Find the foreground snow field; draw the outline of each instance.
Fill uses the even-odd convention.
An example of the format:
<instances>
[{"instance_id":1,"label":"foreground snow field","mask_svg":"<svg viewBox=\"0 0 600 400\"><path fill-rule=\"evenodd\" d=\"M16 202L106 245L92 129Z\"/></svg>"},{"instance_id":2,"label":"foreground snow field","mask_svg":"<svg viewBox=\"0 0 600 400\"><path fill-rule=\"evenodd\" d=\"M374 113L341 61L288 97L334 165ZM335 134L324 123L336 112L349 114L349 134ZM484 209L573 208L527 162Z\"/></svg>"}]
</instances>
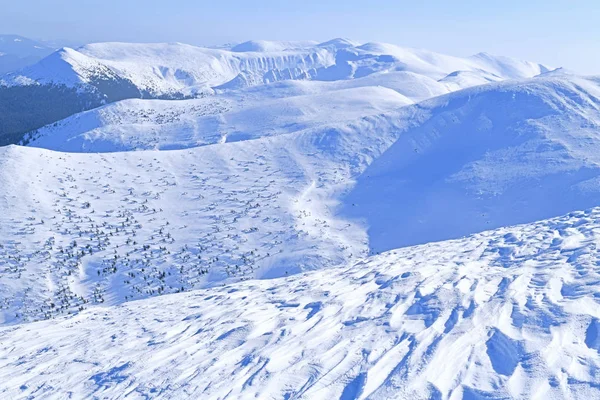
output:
<instances>
[{"instance_id":1,"label":"foreground snow field","mask_svg":"<svg viewBox=\"0 0 600 400\"><path fill-rule=\"evenodd\" d=\"M91 308L74 317L0 328L0 398L110 398L331 399L442 398L459 399L522 398L533 399L596 398L600 384L600 337L599 280L600 208L539 222L485 232L462 239L405 248L364 259L354 264L273 280L252 281L181 294L168 295L118 306Z\"/></svg>"}]
</instances>

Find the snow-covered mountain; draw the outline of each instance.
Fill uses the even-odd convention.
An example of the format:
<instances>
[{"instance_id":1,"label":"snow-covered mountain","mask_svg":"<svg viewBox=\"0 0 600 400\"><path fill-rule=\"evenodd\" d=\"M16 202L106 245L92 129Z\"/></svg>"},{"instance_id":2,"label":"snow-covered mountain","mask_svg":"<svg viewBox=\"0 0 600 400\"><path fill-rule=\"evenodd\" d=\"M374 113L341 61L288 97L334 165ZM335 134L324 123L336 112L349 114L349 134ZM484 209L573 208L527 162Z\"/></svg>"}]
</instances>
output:
<instances>
[{"instance_id":1,"label":"snow-covered mountain","mask_svg":"<svg viewBox=\"0 0 600 400\"><path fill-rule=\"evenodd\" d=\"M600 381L600 314L598 310L599 208L525 225L498 229L460 239L395 250L357 263L275 280L254 281L133 302L121 306L89 308L77 316L0 329L0 396L7 398L72 398L333 399L564 399L597 398Z\"/></svg>"},{"instance_id":2,"label":"snow-covered mountain","mask_svg":"<svg viewBox=\"0 0 600 400\"><path fill-rule=\"evenodd\" d=\"M141 98L181 99L202 97L216 92L231 91L282 81L316 81L320 83L334 82L350 88L356 79L356 86L380 85L394 89L411 98L427 98L441 93L491 81L531 77L547 71L547 66L508 58L479 55L467 58L460 58L386 44L376 43L358 44L340 38L320 44L309 42L276 42L256 41L244 43L228 49L201 48L179 43L158 44L106 43L89 44L78 49L62 48L34 65L0 77L0 144L18 143L26 133L80 112L122 99ZM19 104L27 104L28 114L23 111Z\"/></svg>"},{"instance_id":3,"label":"snow-covered mountain","mask_svg":"<svg viewBox=\"0 0 600 400\"><path fill-rule=\"evenodd\" d=\"M359 110L345 107L355 99L365 99L353 103L355 107L365 107L364 101L374 104L380 98L394 97L392 93L373 92L373 87L390 88L406 99L396 96L396 102L408 104L473 86L509 79L527 78L547 72L548 68L538 64L481 54L465 59L378 43L357 44L346 40L338 39L320 44L300 42L247 42L226 50L207 49L178 44L137 44L109 43L89 45L75 51L68 48L55 54L29 70L7 77L14 82L62 83L68 86L90 84L99 76L104 76L107 81L114 78L135 86L136 90L151 97L216 92L215 96L182 103L165 102L127 101L122 104L116 103L76 115L26 135L24 142L51 149L74 151L106 151L157 148L183 148L218 142L230 134L252 137L288 131L293 124L296 130L317 122L309 109L319 108L324 118L331 114L329 107L335 107L350 116ZM232 119L265 117L265 112L256 113L259 108L270 114L257 133L246 132L246 124L232 123ZM128 116L121 117L124 108Z\"/></svg>"},{"instance_id":4,"label":"snow-covered mountain","mask_svg":"<svg viewBox=\"0 0 600 400\"><path fill-rule=\"evenodd\" d=\"M179 44L98 44L57 52L35 66L5 77L1 93L51 92L53 96L83 96L90 109L81 113L65 107L68 117L27 133L20 146L0 147L0 375L0 397L197 398L448 398L597 398L599 362L596 252L600 191L600 79L483 53L465 59L385 44L336 39L325 43L253 41L212 50Z\"/></svg>"},{"instance_id":5,"label":"snow-covered mountain","mask_svg":"<svg viewBox=\"0 0 600 400\"><path fill-rule=\"evenodd\" d=\"M159 44L103 43L86 45L76 50L64 48L35 65L1 78L4 85L18 85L30 83L55 84L70 86L94 85L97 80L107 81L117 79L132 83L141 93L149 97L181 95L188 96L208 92L214 87L248 86L289 79L308 79L333 81L363 77L378 72L406 71L424 75L437 80L457 71L465 71L497 80L531 77L547 71L548 67L539 64L483 54L467 58L454 57L421 50L402 48L391 44L375 43L357 44L339 39L319 44L257 41L240 44L229 50L196 47L179 43Z\"/></svg>"},{"instance_id":6,"label":"snow-covered mountain","mask_svg":"<svg viewBox=\"0 0 600 400\"><path fill-rule=\"evenodd\" d=\"M0 34L0 75L23 68L36 62L54 52L56 49L44 43L36 41L17 35Z\"/></svg>"}]
</instances>

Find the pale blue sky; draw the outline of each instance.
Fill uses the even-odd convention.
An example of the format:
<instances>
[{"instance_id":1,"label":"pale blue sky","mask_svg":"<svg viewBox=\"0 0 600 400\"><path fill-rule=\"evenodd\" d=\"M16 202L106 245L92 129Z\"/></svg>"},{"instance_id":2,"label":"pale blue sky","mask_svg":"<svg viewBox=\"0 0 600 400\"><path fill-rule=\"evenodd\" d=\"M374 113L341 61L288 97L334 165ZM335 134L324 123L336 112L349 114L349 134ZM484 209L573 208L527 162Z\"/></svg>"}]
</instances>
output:
<instances>
[{"instance_id":1,"label":"pale blue sky","mask_svg":"<svg viewBox=\"0 0 600 400\"><path fill-rule=\"evenodd\" d=\"M160 0L0 0L0 33L14 33L34 38L67 39L84 42L101 41L167 42L177 41L193 44L208 45L253 39L284 40L314 40L323 41L336 37L345 37L361 41L382 41L409 47L417 47L462 56L483 51L546 63L552 66L562 66L586 74L600 74L600 1L596 0L486 0L415 0L411 1L391 0Z\"/></svg>"}]
</instances>

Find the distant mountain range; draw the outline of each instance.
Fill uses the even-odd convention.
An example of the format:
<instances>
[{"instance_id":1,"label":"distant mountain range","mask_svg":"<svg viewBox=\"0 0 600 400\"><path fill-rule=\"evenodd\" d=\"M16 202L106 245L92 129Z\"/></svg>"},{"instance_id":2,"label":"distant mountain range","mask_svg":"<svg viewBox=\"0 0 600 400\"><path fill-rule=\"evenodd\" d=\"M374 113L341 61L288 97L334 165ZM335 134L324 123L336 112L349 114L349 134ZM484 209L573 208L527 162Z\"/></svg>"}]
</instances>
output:
<instances>
[{"instance_id":1,"label":"distant mountain range","mask_svg":"<svg viewBox=\"0 0 600 400\"><path fill-rule=\"evenodd\" d=\"M507 79L527 78L549 71L549 67L540 64L484 54L461 58L415 49L380 43L361 44L344 39L335 39L324 43L300 42L251 41L220 49L199 47L178 43L140 44L128 43L99 43L87 45L77 49L63 48L50 54L36 63L0 76L0 145L20 142L24 134L77 113L119 100L131 98L178 99L203 97L221 91L233 90L282 81L305 81L336 82L345 87L382 85L393 89L413 100L419 100L480 84ZM48 54L51 50L20 37L4 36L5 48L16 54Z\"/></svg>"},{"instance_id":2,"label":"distant mountain range","mask_svg":"<svg viewBox=\"0 0 600 400\"><path fill-rule=\"evenodd\" d=\"M57 48L49 44L33 40L17 35L0 35L0 74L4 74L9 72L14 71L35 63L54 52Z\"/></svg>"},{"instance_id":3,"label":"distant mountain range","mask_svg":"<svg viewBox=\"0 0 600 400\"><path fill-rule=\"evenodd\" d=\"M471 57L461 58L439 54L423 50L404 48L389 44L379 43L358 44L344 39L336 39L324 43L251 41L236 45L228 49L213 49L177 43L140 44L132 43L97 43L84 46L77 49L63 48L36 64L3 77L0 81L5 86L36 84L50 84L81 87L90 90L99 89L98 82L118 80L129 85L145 97L194 97L220 89L261 84L284 80L303 80L336 81L360 78L377 73L404 71L426 76L435 80L445 79L455 81L464 73L480 77L483 81L524 78L546 72L550 69L544 65L481 53Z\"/></svg>"}]
</instances>

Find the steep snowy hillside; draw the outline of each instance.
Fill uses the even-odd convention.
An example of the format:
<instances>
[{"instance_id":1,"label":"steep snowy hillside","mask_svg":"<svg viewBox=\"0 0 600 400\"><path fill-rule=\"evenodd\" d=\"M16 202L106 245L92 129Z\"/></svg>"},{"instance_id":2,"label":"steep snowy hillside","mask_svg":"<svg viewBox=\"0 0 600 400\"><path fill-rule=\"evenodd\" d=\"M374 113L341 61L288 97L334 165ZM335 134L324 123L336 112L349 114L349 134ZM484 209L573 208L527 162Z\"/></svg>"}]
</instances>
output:
<instances>
[{"instance_id":1,"label":"steep snowy hillside","mask_svg":"<svg viewBox=\"0 0 600 400\"><path fill-rule=\"evenodd\" d=\"M312 399L597 399L600 385L600 331L598 254L600 208L530 224L485 232L459 240L435 243L393 251L341 267L275 280L249 282L130 303L122 306L92 308L77 316L0 329L0 396L4 398L93 398Z\"/></svg>"},{"instance_id":2,"label":"steep snowy hillside","mask_svg":"<svg viewBox=\"0 0 600 400\"><path fill-rule=\"evenodd\" d=\"M343 198L344 205L342 213L346 218L363 220L368 232L372 250L378 252L408 245L459 237L470 233L518 223L529 222L599 205L600 181L600 88L598 78L587 79L566 75L550 75L521 82L493 84L465 90L412 106L416 113L429 116L424 122L404 131L396 142L361 174L350 193Z\"/></svg>"},{"instance_id":3,"label":"steep snowy hillside","mask_svg":"<svg viewBox=\"0 0 600 400\"><path fill-rule=\"evenodd\" d=\"M76 311L95 303L114 304L139 298L209 286L225 280L273 277L330 266L371 253L408 245L453 238L508 224L529 222L599 205L598 131L600 90L598 80L555 75L525 81L494 84L462 91L381 114L378 109L393 108L404 99L390 89L378 89L380 103L357 102L355 107L369 112L348 119L354 107L336 109L337 103L326 94L311 110L301 96L220 114L226 125L244 127L219 136L219 144L174 151L148 151L95 154L64 153L15 146L2 149L0 172L0 244L2 309L4 322L39 319ZM295 119L301 126L286 126ZM273 133L265 128L274 125Z\"/></svg>"}]
</instances>

